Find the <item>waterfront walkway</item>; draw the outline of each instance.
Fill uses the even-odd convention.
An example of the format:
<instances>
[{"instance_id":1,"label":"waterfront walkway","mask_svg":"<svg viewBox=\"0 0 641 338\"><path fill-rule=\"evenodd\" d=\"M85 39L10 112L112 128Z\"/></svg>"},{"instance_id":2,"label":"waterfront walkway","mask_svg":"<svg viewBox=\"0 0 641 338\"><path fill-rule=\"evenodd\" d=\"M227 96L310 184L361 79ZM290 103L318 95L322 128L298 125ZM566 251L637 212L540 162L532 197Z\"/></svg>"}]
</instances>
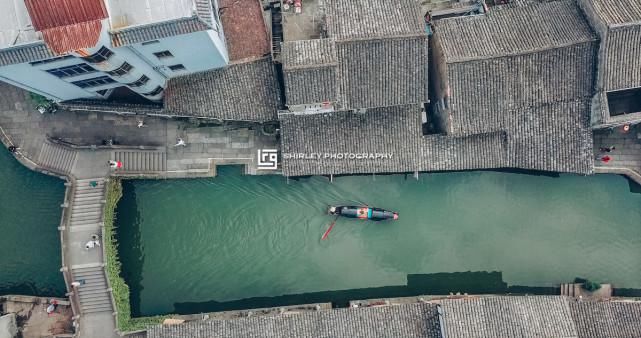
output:
<instances>
[{"instance_id":1,"label":"waterfront walkway","mask_svg":"<svg viewBox=\"0 0 641 338\"><path fill-rule=\"evenodd\" d=\"M641 185L641 125L632 126L628 132L623 132L622 127L600 130L594 132L594 154L596 159L595 164L595 173L612 173L625 175L634 181ZM603 156L608 155L611 159L607 163L600 160ZM615 149L610 152L606 152L600 151L600 149L614 147Z\"/></svg>"},{"instance_id":2,"label":"waterfront walkway","mask_svg":"<svg viewBox=\"0 0 641 338\"><path fill-rule=\"evenodd\" d=\"M156 178L210 177L216 175L216 165L244 165L248 174L256 174L256 151L263 148L276 149L276 138L264 136L260 132L246 128L231 129L220 126L201 126L188 121L136 116L124 116L91 112L78 112L60 111L55 114L40 115L31 102L27 92L5 84L0 84L0 138L6 147L13 146L18 147L15 157L28 168L66 180L66 190L61 220L60 233L62 252L62 269L79 336L107 338L120 336L116 329L114 299L105 271L104 246L102 240L104 229L103 216L106 190L105 185L110 176ZM101 246L88 249L84 246L93 235L101 236ZM124 168L113 172L106 163L114 159L124 162ZM178 137L187 142L186 146L174 146ZM115 140L116 145L103 145L103 140ZM144 126L139 128L138 124L142 119ZM78 287L72 286L73 282L81 283Z\"/></svg>"}]
</instances>

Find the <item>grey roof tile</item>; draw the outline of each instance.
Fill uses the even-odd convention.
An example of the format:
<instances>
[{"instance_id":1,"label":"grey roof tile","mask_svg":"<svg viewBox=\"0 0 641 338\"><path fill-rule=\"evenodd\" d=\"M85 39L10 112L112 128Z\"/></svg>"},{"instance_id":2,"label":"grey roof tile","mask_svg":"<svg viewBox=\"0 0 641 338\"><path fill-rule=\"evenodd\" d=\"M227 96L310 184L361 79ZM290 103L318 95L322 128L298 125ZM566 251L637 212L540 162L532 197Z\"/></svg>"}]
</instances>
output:
<instances>
[{"instance_id":1,"label":"grey roof tile","mask_svg":"<svg viewBox=\"0 0 641 338\"><path fill-rule=\"evenodd\" d=\"M260 122L276 120L280 104L279 97L279 89L273 65L269 57L256 60L233 64L224 68L173 78L169 80L165 93L165 113L169 115L177 115L214 118L224 120L231 120L254 121Z\"/></svg>"},{"instance_id":2,"label":"grey roof tile","mask_svg":"<svg viewBox=\"0 0 641 338\"><path fill-rule=\"evenodd\" d=\"M609 26L622 24L633 23L641 24L641 2L637 0L583 0L590 3L601 20Z\"/></svg>"},{"instance_id":3,"label":"grey roof tile","mask_svg":"<svg viewBox=\"0 0 641 338\"><path fill-rule=\"evenodd\" d=\"M282 58L283 68L286 70L311 67L313 68L321 66L332 65L336 65L338 61L336 54L335 41L332 39L317 39L313 40L308 40L288 41L283 43Z\"/></svg>"},{"instance_id":4,"label":"grey roof tile","mask_svg":"<svg viewBox=\"0 0 641 338\"><path fill-rule=\"evenodd\" d=\"M440 334L436 304L405 304L396 306L327 310L269 317L252 317L239 319L215 320L200 322L195 322L170 326L157 326L148 330L147 338L211 338L215 337L238 338L269 338L273 337L322 338L439 338Z\"/></svg>"},{"instance_id":5,"label":"grey roof tile","mask_svg":"<svg viewBox=\"0 0 641 338\"><path fill-rule=\"evenodd\" d=\"M0 49L0 66L4 66L42 60L52 58L58 56L52 52L44 42L36 42L38 43L33 43Z\"/></svg>"},{"instance_id":6,"label":"grey roof tile","mask_svg":"<svg viewBox=\"0 0 641 338\"><path fill-rule=\"evenodd\" d=\"M113 46L117 47L124 46L142 42L160 39L168 37L213 29L207 23L197 16L177 19L142 25L133 26L117 30L110 32Z\"/></svg>"},{"instance_id":7,"label":"grey roof tile","mask_svg":"<svg viewBox=\"0 0 641 338\"><path fill-rule=\"evenodd\" d=\"M313 159L282 158L283 175L290 176L383 173L398 173L420 171L443 171L500 168L520 168L524 169L589 174L593 169L592 140L589 124L589 100L583 100L540 105L507 112L503 127L494 131L466 136L422 135L420 116L421 105L410 105L371 109L364 113L357 113L348 111L309 115L281 114L281 154L340 153L393 153L392 159L379 160Z\"/></svg>"},{"instance_id":8,"label":"grey roof tile","mask_svg":"<svg viewBox=\"0 0 641 338\"><path fill-rule=\"evenodd\" d=\"M578 332L578 336L582 338L607 338L611 337L624 338L636 338L641 337L641 302L607 301L603 302L591 301L583 301L569 300L570 310Z\"/></svg>"},{"instance_id":9,"label":"grey roof tile","mask_svg":"<svg viewBox=\"0 0 641 338\"><path fill-rule=\"evenodd\" d=\"M504 297L486 297L446 300L440 301L443 309L444 325L446 337L451 338L479 338L492 337L496 338L531 337L577 337L577 332L575 326L571 319L570 310L566 297L554 296L506 296Z\"/></svg>"},{"instance_id":10,"label":"grey roof tile","mask_svg":"<svg viewBox=\"0 0 641 338\"><path fill-rule=\"evenodd\" d=\"M339 106L343 109L351 109L381 107L427 102L427 94L428 74L427 70L428 54L428 45L426 35L422 34L413 37L393 38L347 41L337 41L337 49L340 66L338 78L339 82L338 97Z\"/></svg>"},{"instance_id":11,"label":"grey roof tile","mask_svg":"<svg viewBox=\"0 0 641 338\"><path fill-rule=\"evenodd\" d=\"M485 15L467 16L434 21L435 30L440 37L447 63L535 52L550 49L554 49L574 44L595 41L596 37L575 2L571 0L545 2L527 2L511 5L495 7Z\"/></svg>"},{"instance_id":12,"label":"grey roof tile","mask_svg":"<svg viewBox=\"0 0 641 338\"><path fill-rule=\"evenodd\" d=\"M610 31L602 46L605 50L605 54L602 60L599 71L603 81L603 90L608 91L641 87L641 23L640 25L617 28Z\"/></svg>"},{"instance_id":13,"label":"grey roof tile","mask_svg":"<svg viewBox=\"0 0 641 338\"><path fill-rule=\"evenodd\" d=\"M528 54L450 64L448 65L447 72L450 89L450 108L452 121L449 132L466 135L507 129L511 127L509 111L556 102L590 99L593 95L594 71L596 60L596 42L589 42L566 47Z\"/></svg>"},{"instance_id":14,"label":"grey roof tile","mask_svg":"<svg viewBox=\"0 0 641 338\"><path fill-rule=\"evenodd\" d=\"M409 0L396 1L382 0L325 0L327 15L328 34L332 37L338 39L353 39L374 38L409 35L415 35L424 33L424 24L417 1Z\"/></svg>"}]
</instances>

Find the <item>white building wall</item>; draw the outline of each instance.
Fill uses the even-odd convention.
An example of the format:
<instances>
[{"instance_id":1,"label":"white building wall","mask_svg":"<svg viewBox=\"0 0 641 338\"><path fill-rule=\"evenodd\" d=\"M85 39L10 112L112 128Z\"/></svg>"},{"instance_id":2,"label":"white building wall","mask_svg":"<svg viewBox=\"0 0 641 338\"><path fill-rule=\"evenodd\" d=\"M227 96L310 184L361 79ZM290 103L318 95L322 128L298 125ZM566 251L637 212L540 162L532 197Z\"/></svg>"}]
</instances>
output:
<instances>
[{"instance_id":1,"label":"white building wall","mask_svg":"<svg viewBox=\"0 0 641 338\"><path fill-rule=\"evenodd\" d=\"M227 65L229 61L225 43L220 39L219 34L212 30L209 30L161 39L157 43L135 44L131 46L138 53L151 62L156 68L160 70L169 77L177 76L197 72L223 67ZM174 57L159 58L154 55L155 52L160 52L169 50ZM182 71L171 71L168 66L182 64L186 69Z\"/></svg>"}]
</instances>

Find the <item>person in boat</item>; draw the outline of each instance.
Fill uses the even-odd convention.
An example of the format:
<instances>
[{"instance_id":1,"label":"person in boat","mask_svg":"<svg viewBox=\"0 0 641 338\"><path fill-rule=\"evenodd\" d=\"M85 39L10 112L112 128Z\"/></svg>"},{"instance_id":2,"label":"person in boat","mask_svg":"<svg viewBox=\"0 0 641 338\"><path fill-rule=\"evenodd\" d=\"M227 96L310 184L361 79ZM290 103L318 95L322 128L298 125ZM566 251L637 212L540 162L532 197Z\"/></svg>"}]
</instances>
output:
<instances>
[{"instance_id":1,"label":"person in boat","mask_svg":"<svg viewBox=\"0 0 641 338\"><path fill-rule=\"evenodd\" d=\"M398 220L398 213L385 210L378 208L365 207L349 206L331 206L329 209L329 213L333 215L337 215L346 217L350 218L367 219L377 221L385 220L390 219Z\"/></svg>"}]
</instances>

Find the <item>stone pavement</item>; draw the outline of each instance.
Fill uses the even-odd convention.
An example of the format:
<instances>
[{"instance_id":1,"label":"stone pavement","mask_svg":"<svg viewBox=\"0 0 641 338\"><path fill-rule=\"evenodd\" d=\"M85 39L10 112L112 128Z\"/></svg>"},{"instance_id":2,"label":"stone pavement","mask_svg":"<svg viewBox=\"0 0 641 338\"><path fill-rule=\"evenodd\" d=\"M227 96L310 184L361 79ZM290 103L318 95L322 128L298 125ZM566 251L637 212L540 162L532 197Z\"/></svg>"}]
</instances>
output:
<instances>
[{"instance_id":1,"label":"stone pavement","mask_svg":"<svg viewBox=\"0 0 641 338\"><path fill-rule=\"evenodd\" d=\"M594 131L594 140L595 172L600 173L613 173L626 175L641 185L641 125L632 126L627 133L623 131L622 127ZM608 153L599 150L605 147L615 147L615 150ZM607 164L599 159L606 155L612 158Z\"/></svg>"},{"instance_id":2,"label":"stone pavement","mask_svg":"<svg viewBox=\"0 0 641 338\"><path fill-rule=\"evenodd\" d=\"M167 172L155 172L150 176L179 178L184 177L198 177L215 175L215 164L236 164L247 165L246 174L277 174L277 171L256 171L257 149L267 148L278 149L277 138L265 136L259 131L246 128L232 129L228 127L218 126L201 127L188 121L133 115L122 116L109 113L60 111L54 114L43 115L37 112L28 99L28 93L22 90L0 82L0 127L29 159L38 159L42 146L47 136L80 146L97 146L101 148L92 152L86 149L80 152L74 172L80 174L78 178L99 177L98 173L107 174L106 161L113 156L112 149L102 147L103 141L112 140L119 146L146 147L166 152ZM174 147L179 136L186 141L187 147ZM144 120L144 127L137 128L139 120Z\"/></svg>"}]
</instances>

